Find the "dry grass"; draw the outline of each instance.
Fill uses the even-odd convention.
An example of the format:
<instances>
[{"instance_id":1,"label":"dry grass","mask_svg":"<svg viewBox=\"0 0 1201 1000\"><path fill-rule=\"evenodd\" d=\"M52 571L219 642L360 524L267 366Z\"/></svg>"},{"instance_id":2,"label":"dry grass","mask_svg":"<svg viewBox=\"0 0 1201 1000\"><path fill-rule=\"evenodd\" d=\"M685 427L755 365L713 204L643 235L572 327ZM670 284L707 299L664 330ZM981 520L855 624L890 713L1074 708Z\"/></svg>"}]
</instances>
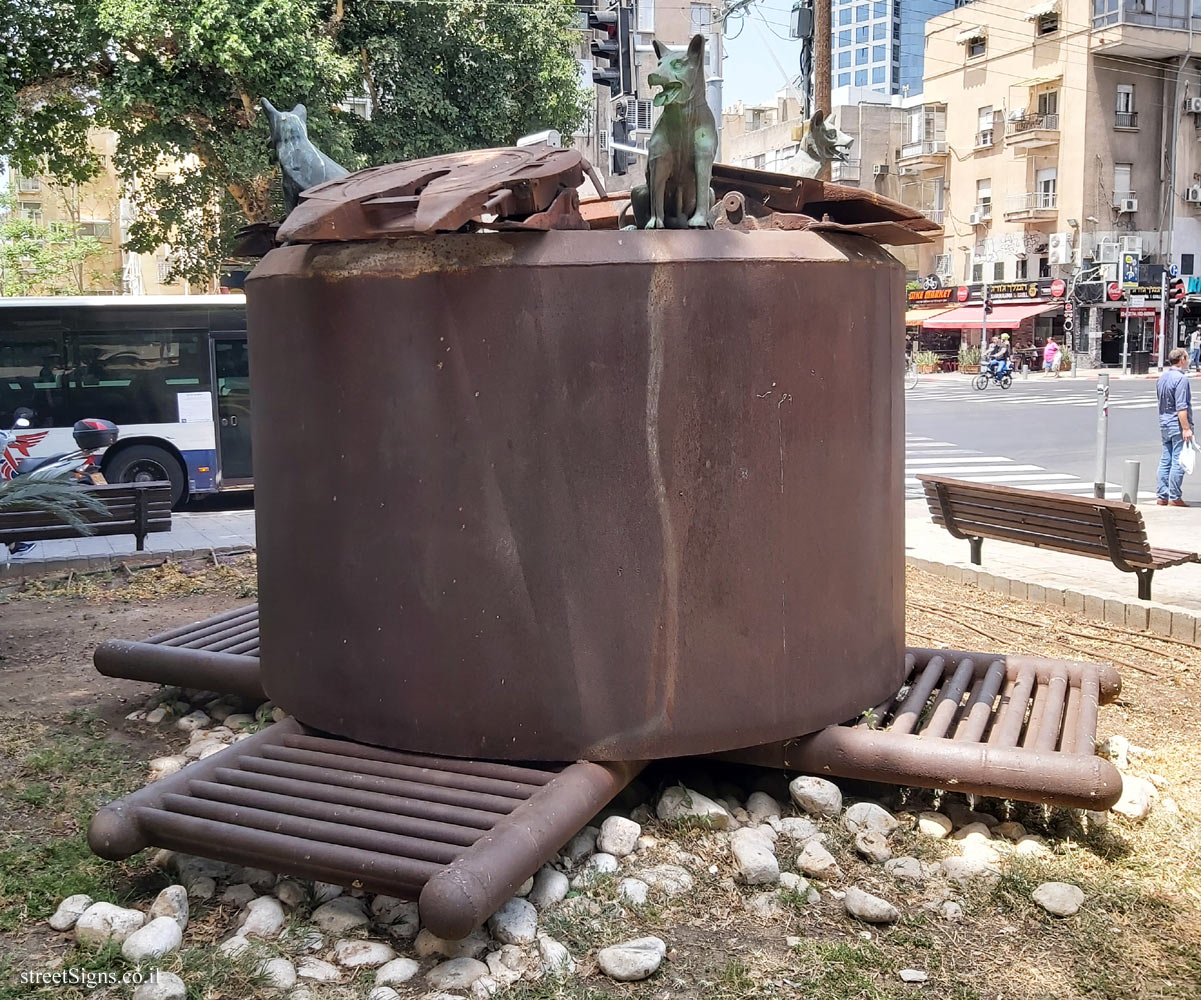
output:
<instances>
[{"instance_id":1,"label":"dry grass","mask_svg":"<svg viewBox=\"0 0 1201 1000\"><path fill-rule=\"evenodd\" d=\"M226 595L253 600L257 595L257 562L254 553L182 561L166 560L161 564L131 568L123 564L120 569L81 573L72 572L62 576L29 579L0 590L0 600L71 598L133 602L194 595Z\"/></svg>"}]
</instances>

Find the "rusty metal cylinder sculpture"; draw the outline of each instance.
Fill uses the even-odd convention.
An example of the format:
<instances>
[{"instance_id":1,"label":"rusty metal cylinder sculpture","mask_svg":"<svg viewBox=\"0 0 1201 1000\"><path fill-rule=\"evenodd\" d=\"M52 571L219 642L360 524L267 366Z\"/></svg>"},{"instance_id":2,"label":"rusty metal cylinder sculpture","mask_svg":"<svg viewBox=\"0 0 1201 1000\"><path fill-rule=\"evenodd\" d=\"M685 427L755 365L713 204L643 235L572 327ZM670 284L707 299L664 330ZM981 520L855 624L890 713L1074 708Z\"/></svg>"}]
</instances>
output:
<instances>
[{"instance_id":1,"label":"rusty metal cylinder sculpture","mask_svg":"<svg viewBox=\"0 0 1201 1000\"><path fill-rule=\"evenodd\" d=\"M305 724L367 743L425 753L513 760L637 760L723 751L795 737L847 719L896 692L904 676L901 325L902 268L888 253L861 236L808 232L554 232L413 236L405 239L287 246L270 252L247 283L254 387L262 681L268 695Z\"/></svg>"}]
</instances>

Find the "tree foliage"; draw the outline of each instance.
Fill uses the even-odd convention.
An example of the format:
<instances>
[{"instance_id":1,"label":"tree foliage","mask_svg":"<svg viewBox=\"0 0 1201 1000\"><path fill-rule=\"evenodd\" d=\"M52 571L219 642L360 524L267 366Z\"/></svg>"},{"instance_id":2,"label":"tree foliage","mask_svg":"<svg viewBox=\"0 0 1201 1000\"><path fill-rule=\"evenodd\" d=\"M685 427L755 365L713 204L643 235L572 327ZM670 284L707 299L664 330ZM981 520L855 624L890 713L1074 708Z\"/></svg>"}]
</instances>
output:
<instances>
[{"instance_id":1,"label":"tree foliage","mask_svg":"<svg viewBox=\"0 0 1201 1000\"><path fill-rule=\"evenodd\" d=\"M175 275L201 282L215 273L238 225L278 216L278 185L259 99L267 96L280 108L305 103L311 139L348 168L487 145L505 145L524 133L548 127L571 132L586 108L574 61L571 0L156 0L0 0L0 156L8 156L23 171L79 181L92 176L98 166L86 143L88 127L101 124L118 132L117 169L140 210L125 246L144 253L168 243ZM337 108L349 95L370 94L376 111L369 122Z\"/></svg>"},{"instance_id":2,"label":"tree foliage","mask_svg":"<svg viewBox=\"0 0 1201 1000\"><path fill-rule=\"evenodd\" d=\"M81 235L74 226L52 228L23 217L15 210L15 200L0 206L0 295L7 296L73 294L82 294L85 286L84 280L88 263L103 253L104 245L94 237Z\"/></svg>"}]
</instances>

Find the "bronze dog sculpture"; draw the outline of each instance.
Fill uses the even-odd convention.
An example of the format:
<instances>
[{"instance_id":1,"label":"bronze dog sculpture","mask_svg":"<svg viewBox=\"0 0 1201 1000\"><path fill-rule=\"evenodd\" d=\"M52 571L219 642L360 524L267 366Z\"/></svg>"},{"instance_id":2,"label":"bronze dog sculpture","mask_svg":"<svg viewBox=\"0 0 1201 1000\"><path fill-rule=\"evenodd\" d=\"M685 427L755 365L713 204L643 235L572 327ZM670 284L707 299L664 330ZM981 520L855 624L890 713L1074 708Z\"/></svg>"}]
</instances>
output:
<instances>
[{"instance_id":1,"label":"bronze dog sculpture","mask_svg":"<svg viewBox=\"0 0 1201 1000\"><path fill-rule=\"evenodd\" d=\"M637 228L706 228L710 226L712 168L717 146L717 130L714 116L706 100L704 64L704 36L697 33L692 39L686 52L671 51L656 40L653 45L660 64L648 78L649 84L662 88L653 100L663 111L651 135L648 146L647 183L633 188L631 202Z\"/></svg>"},{"instance_id":2,"label":"bronze dog sculpture","mask_svg":"<svg viewBox=\"0 0 1201 1000\"><path fill-rule=\"evenodd\" d=\"M807 124L799 152L788 164L787 171L803 177L817 178L828 163L837 162L846 162L854 139L839 129L833 115L828 118L820 108Z\"/></svg>"},{"instance_id":3,"label":"bronze dog sculpture","mask_svg":"<svg viewBox=\"0 0 1201 1000\"><path fill-rule=\"evenodd\" d=\"M277 110L268 99L262 98L261 105L269 120L272 144L276 151L281 168L285 215L289 214L296 206L303 191L326 181L347 175L348 171L314 146L307 136L307 112L304 104L297 104L290 112Z\"/></svg>"}]
</instances>

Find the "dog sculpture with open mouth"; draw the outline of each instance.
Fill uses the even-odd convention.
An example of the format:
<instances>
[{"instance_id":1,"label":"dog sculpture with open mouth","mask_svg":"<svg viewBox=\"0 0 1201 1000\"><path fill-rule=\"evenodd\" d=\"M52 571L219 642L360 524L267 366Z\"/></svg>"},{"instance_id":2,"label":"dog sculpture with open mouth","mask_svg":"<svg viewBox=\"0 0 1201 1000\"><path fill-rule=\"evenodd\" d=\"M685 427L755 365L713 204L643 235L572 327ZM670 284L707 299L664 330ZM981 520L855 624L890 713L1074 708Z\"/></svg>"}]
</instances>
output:
<instances>
[{"instance_id":1,"label":"dog sculpture with open mouth","mask_svg":"<svg viewBox=\"0 0 1201 1000\"><path fill-rule=\"evenodd\" d=\"M806 127L799 151L786 166L785 171L802 177L817 178L826 164L833 162L846 162L855 139L838 129L835 116L827 116L820 108L814 114Z\"/></svg>"},{"instance_id":2,"label":"dog sculpture with open mouth","mask_svg":"<svg viewBox=\"0 0 1201 1000\"><path fill-rule=\"evenodd\" d=\"M656 40L653 45L660 64L648 78L650 84L661 88L653 102L663 110L648 142L647 183L634 188L631 193L631 204L637 228L706 228L711 225L710 212L712 203L711 176L717 145L717 129L714 115L707 102L704 63L704 36L697 33L692 39L686 52L671 50Z\"/></svg>"}]
</instances>

